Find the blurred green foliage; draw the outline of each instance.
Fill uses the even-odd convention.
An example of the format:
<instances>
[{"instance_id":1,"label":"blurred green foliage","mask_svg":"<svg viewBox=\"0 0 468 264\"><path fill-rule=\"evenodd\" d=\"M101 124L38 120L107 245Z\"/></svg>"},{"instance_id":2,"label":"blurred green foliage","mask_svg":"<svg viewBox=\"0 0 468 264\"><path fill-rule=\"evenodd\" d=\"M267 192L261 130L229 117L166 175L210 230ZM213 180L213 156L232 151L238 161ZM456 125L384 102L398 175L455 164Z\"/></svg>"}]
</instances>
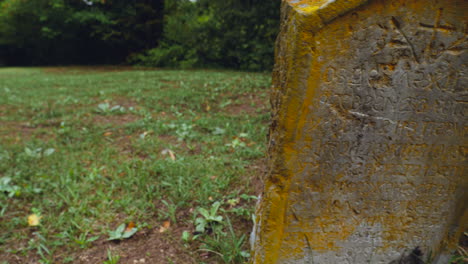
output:
<instances>
[{"instance_id":1,"label":"blurred green foliage","mask_svg":"<svg viewBox=\"0 0 468 264\"><path fill-rule=\"evenodd\" d=\"M164 26L164 34L159 46L144 53L132 57L131 61L144 65L153 66L188 68L197 67L206 67L227 68L256 71L270 70L273 64L274 44L279 26L279 20L280 0L265 1L253 0L199 0L194 2L187 0L166 0L166 14Z\"/></svg>"},{"instance_id":2,"label":"blurred green foliage","mask_svg":"<svg viewBox=\"0 0 468 264\"><path fill-rule=\"evenodd\" d=\"M148 66L182 68L206 67L225 68L259 71L270 70L273 64L274 43L279 25L279 10L280 0L263 1L257 0L137 0L133 1L117 0L0 0L0 64L15 65L99 64L128 63Z\"/></svg>"},{"instance_id":3,"label":"blurred green foliage","mask_svg":"<svg viewBox=\"0 0 468 264\"><path fill-rule=\"evenodd\" d=\"M164 0L144 0L140 1L112 0L0 0L0 63L12 65L34 65L120 63L132 52L138 52L155 46L162 33L163 11Z\"/></svg>"}]
</instances>

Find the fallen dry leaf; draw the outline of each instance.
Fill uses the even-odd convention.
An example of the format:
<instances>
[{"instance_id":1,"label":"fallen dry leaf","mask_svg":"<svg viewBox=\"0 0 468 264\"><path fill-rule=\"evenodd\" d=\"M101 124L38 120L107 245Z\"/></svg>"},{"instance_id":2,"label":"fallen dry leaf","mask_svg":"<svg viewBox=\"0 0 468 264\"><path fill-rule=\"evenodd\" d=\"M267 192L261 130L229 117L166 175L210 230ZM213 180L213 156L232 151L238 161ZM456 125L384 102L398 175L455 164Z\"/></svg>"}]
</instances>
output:
<instances>
[{"instance_id":1,"label":"fallen dry leaf","mask_svg":"<svg viewBox=\"0 0 468 264\"><path fill-rule=\"evenodd\" d=\"M112 136L112 132L105 132L104 135L106 137L110 136L111 134Z\"/></svg>"},{"instance_id":2,"label":"fallen dry leaf","mask_svg":"<svg viewBox=\"0 0 468 264\"><path fill-rule=\"evenodd\" d=\"M210 253L208 252L202 252L201 254L200 252L200 257L205 258L205 259L209 257L210 255Z\"/></svg>"},{"instance_id":3,"label":"fallen dry leaf","mask_svg":"<svg viewBox=\"0 0 468 264\"><path fill-rule=\"evenodd\" d=\"M169 229L171 224L170 225L170 221L164 221L162 226L160 227L159 232L162 233L168 230Z\"/></svg>"},{"instance_id":4,"label":"fallen dry leaf","mask_svg":"<svg viewBox=\"0 0 468 264\"><path fill-rule=\"evenodd\" d=\"M125 231L126 232L131 232L134 227L135 229L135 223L132 221L128 223L126 228Z\"/></svg>"},{"instance_id":5,"label":"fallen dry leaf","mask_svg":"<svg viewBox=\"0 0 468 264\"><path fill-rule=\"evenodd\" d=\"M169 151L169 154L172 160L175 161L176 158L175 157L174 153L171 151Z\"/></svg>"},{"instance_id":6,"label":"fallen dry leaf","mask_svg":"<svg viewBox=\"0 0 468 264\"><path fill-rule=\"evenodd\" d=\"M171 159L171 160L175 161L176 159L175 153L169 149L165 149L160 153L163 155L169 155Z\"/></svg>"}]
</instances>

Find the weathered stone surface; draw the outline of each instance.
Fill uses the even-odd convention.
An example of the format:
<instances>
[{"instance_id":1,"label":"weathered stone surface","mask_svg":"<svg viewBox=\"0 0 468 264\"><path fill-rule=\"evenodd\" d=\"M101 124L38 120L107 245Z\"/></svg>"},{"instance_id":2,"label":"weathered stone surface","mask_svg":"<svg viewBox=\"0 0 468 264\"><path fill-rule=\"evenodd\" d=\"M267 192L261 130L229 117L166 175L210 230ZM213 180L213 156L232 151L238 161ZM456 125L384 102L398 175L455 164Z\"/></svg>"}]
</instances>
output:
<instances>
[{"instance_id":1,"label":"weathered stone surface","mask_svg":"<svg viewBox=\"0 0 468 264\"><path fill-rule=\"evenodd\" d=\"M313 263L317 264L406 263L446 263L461 232L468 222L467 205L468 180L466 175L468 147L467 132L468 95L467 82L467 23L465 15L468 6L465 0L301 0L283 1L281 31L278 42L272 99L273 119L270 136L270 171L266 181L263 197L257 209L256 225L252 238L254 263Z\"/></svg>"}]
</instances>

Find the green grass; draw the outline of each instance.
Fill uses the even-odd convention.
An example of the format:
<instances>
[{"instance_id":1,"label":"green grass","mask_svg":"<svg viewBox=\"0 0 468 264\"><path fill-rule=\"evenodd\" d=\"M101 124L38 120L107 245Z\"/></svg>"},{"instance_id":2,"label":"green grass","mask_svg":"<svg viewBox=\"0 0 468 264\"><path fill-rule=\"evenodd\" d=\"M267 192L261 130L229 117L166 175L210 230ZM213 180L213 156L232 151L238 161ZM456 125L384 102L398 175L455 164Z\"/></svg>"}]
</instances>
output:
<instances>
[{"instance_id":1,"label":"green grass","mask_svg":"<svg viewBox=\"0 0 468 264\"><path fill-rule=\"evenodd\" d=\"M26 259L37 259L44 263L62 263L72 260L80 251L95 245L96 236L101 241L108 238L108 233L123 223L134 222L139 230L156 229L161 221L170 221L173 226L194 226L195 219L200 216L198 208L210 208L215 201L220 201L223 216L220 232L198 234L196 240L190 239L186 246L193 254L194 261L199 261L198 248L213 250L228 247L209 255L210 259L235 263L244 261L245 252L234 241L232 247L216 243L220 235L241 241L248 225L254 201L244 194L253 194L252 177L256 172L249 168L264 156L266 133L269 115L266 105L270 75L227 71L144 71L140 70L111 72L70 68L63 70L43 68L0 68L0 230L0 252ZM34 212L42 216L40 227L29 227L26 218ZM233 231L231 222L237 222L244 226Z\"/></svg>"}]
</instances>

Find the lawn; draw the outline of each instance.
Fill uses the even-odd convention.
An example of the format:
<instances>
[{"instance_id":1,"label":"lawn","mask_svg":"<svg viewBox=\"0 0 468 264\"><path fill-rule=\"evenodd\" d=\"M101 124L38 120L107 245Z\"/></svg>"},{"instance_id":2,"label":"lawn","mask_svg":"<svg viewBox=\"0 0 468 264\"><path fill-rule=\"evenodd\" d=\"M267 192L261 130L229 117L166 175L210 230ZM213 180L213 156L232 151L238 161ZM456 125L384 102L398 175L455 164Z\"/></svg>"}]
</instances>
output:
<instances>
[{"instance_id":1,"label":"lawn","mask_svg":"<svg viewBox=\"0 0 468 264\"><path fill-rule=\"evenodd\" d=\"M268 89L271 81L270 74L226 71L185 71L112 67L55 67L51 68L0 68L0 263L244 263L248 258L248 238L252 223L252 215L265 165L266 137L269 122Z\"/></svg>"}]
</instances>

